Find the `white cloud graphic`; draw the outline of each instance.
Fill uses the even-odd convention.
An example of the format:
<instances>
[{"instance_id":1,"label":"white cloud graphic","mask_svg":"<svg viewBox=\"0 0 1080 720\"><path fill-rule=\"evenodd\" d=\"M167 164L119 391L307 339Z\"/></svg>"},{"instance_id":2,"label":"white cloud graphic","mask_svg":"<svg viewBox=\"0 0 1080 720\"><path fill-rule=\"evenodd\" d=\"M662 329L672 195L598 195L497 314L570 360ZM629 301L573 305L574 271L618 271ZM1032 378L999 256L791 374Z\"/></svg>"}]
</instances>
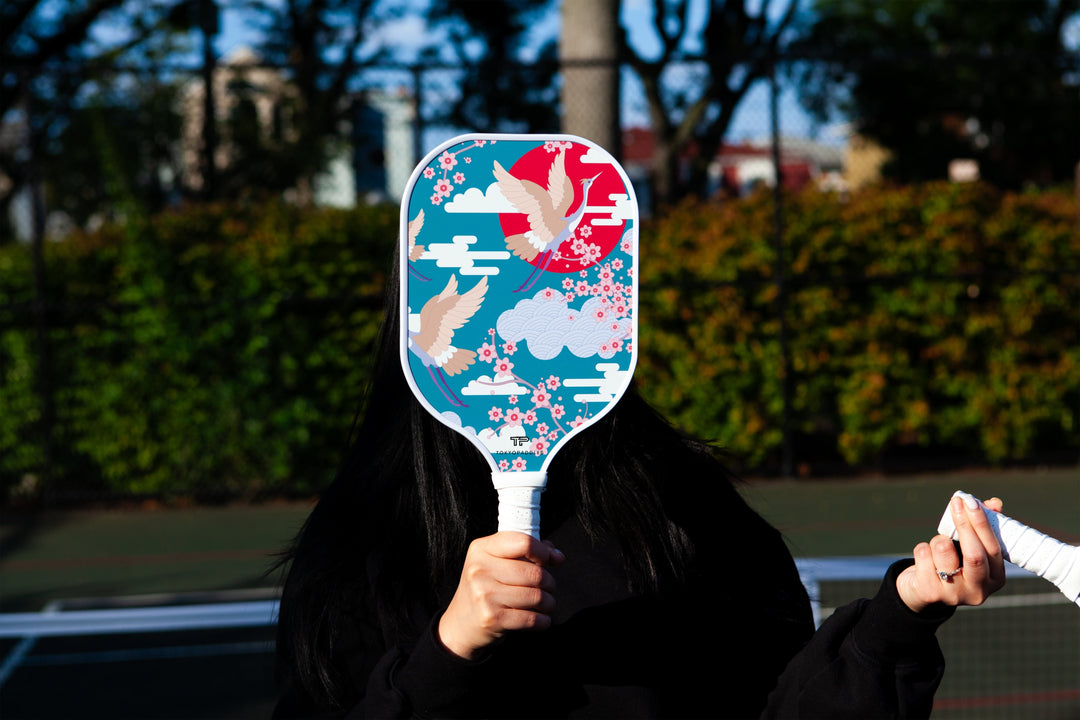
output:
<instances>
[{"instance_id":1,"label":"white cloud graphic","mask_svg":"<svg viewBox=\"0 0 1080 720\"><path fill-rule=\"evenodd\" d=\"M463 193L453 195L451 201L443 206L445 211L451 213L513 213L517 212L501 192L497 183L492 183L485 191L475 188L469 188Z\"/></svg>"},{"instance_id":2,"label":"white cloud graphic","mask_svg":"<svg viewBox=\"0 0 1080 720\"><path fill-rule=\"evenodd\" d=\"M516 342L525 341L531 355L542 360L549 360L555 357L565 348L577 357L586 358L598 355L609 358L615 354L613 349L602 350L613 338L626 342L632 330L632 320L627 317L618 318L595 297L589 298L579 310L570 308L561 292L556 292L551 299L543 297L551 291L546 289L537 293L534 297L520 301L513 308L502 313L496 323L497 332L505 340Z\"/></svg>"},{"instance_id":3,"label":"white cloud graphic","mask_svg":"<svg viewBox=\"0 0 1080 720\"><path fill-rule=\"evenodd\" d=\"M477 242L477 236L457 235L452 237L452 243L430 243L420 259L427 260L435 260L438 267L459 269L461 275L465 276L474 275L499 275L499 269L496 265L486 264L476 264L481 263L508 259L511 254L507 251L482 251L472 250L471 246Z\"/></svg>"},{"instance_id":4,"label":"white cloud graphic","mask_svg":"<svg viewBox=\"0 0 1080 720\"><path fill-rule=\"evenodd\" d=\"M529 388L514 381L508 380L504 377L498 380L494 380L490 377L484 375L472 380L460 391L462 395L473 396L497 396L524 395L530 392Z\"/></svg>"},{"instance_id":5,"label":"white cloud graphic","mask_svg":"<svg viewBox=\"0 0 1080 720\"><path fill-rule=\"evenodd\" d=\"M463 426L461 418L457 413L450 411L445 411L440 414L444 420L450 423L453 427L461 429L471 435L476 435L476 430L470 426Z\"/></svg>"},{"instance_id":6,"label":"white cloud graphic","mask_svg":"<svg viewBox=\"0 0 1080 720\"><path fill-rule=\"evenodd\" d=\"M628 371L620 369L619 365L615 363L598 363L595 367L598 372L604 373L603 378L568 378L563 380L563 385L567 387L591 387L596 389L593 393L579 393L574 395L574 401L580 403L590 403L594 402L605 403L612 402L625 384Z\"/></svg>"},{"instance_id":7,"label":"white cloud graphic","mask_svg":"<svg viewBox=\"0 0 1080 720\"><path fill-rule=\"evenodd\" d=\"M636 205L625 193L614 193L607 196L614 204L605 206L589 205L587 209L588 213L607 214L608 218L594 218L590 221L592 225L619 225L625 221L634 219L636 212Z\"/></svg>"},{"instance_id":8,"label":"white cloud graphic","mask_svg":"<svg viewBox=\"0 0 1080 720\"><path fill-rule=\"evenodd\" d=\"M614 158L606 151L597 147L589 147L586 153L580 157L580 162L584 164L613 164Z\"/></svg>"}]
</instances>

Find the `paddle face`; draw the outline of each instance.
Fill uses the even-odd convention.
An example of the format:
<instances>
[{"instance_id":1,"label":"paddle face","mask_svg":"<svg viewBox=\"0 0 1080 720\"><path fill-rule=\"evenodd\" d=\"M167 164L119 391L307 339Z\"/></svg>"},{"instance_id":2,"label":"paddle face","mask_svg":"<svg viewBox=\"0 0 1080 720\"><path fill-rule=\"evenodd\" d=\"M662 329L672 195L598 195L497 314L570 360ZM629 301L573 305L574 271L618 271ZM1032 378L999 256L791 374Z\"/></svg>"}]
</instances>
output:
<instances>
[{"instance_id":1,"label":"paddle face","mask_svg":"<svg viewBox=\"0 0 1080 720\"><path fill-rule=\"evenodd\" d=\"M433 150L413 172L401 205L401 356L404 372L416 396L437 419L465 435L485 453L494 472L542 472L560 446L604 415L626 391L636 360L638 205L626 174L606 151L576 136L487 135L458 136Z\"/></svg>"}]
</instances>

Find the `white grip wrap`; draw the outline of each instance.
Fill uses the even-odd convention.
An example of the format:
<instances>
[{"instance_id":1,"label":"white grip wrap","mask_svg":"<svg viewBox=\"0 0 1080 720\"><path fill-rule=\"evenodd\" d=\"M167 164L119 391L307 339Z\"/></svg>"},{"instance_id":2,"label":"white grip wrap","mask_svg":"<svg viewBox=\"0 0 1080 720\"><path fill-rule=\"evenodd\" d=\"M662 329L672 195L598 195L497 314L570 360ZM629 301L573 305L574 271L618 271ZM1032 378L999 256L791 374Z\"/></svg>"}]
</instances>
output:
<instances>
[{"instance_id":1,"label":"white grip wrap","mask_svg":"<svg viewBox=\"0 0 1080 720\"><path fill-rule=\"evenodd\" d=\"M1031 528L1009 517L990 509L968 493L957 491L953 496L979 503L1001 545L1004 559L1049 581L1059 588L1070 600L1080 606L1080 548L1066 544ZM938 532L955 540L958 538L950 510L946 509L938 528Z\"/></svg>"},{"instance_id":2,"label":"white grip wrap","mask_svg":"<svg viewBox=\"0 0 1080 720\"><path fill-rule=\"evenodd\" d=\"M514 531L528 534L539 540L540 508L541 496L546 486L546 472L492 472L493 484L498 493L498 531Z\"/></svg>"}]
</instances>

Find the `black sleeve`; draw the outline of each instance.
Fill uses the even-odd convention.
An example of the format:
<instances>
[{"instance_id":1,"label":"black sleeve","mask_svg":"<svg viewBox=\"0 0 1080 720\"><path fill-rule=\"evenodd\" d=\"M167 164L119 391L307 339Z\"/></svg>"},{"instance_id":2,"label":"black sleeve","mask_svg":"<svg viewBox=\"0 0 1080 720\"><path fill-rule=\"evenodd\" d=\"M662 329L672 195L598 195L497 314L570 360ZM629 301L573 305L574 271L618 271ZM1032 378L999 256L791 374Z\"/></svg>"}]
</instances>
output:
<instances>
[{"instance_id":1,"label":"black sleeve","mask_svg":"<svg viewBox=\"0 0 1080 720\"><path fill-rule=\"evenodd\" d=\"M436 616L414 644L399 644L392 647L379 658L371 669L357 659L350 669L359 698L352 707L337 713L318 710L294 688L287 688L278 703L274 715L275 720L291 718L311 720L337 718L356 720L367 718L453 717L468 715L468 700L486 663L482 660L474 662L458 658L443 647L436 634L438 620Z\"/></svg>"},{"instance_id":2,"label":"black sleeve","mask_svg":"<svg viewBox=\"0 0 1080 720\"><path fill-rule=\"evenodd\" d=\"M861 600L838 609L817 631L806 646L790 662L780 677L762 717L806 720L810 718L850 719L879 718L927 718L930 714L934 695L943 674L944 660L935 636L936 629L953 614L954 608L935 606L917 614L904 605L896 590L896 577L914 561L906 560L891 565L877 594L870 600Z\"/></svg>"}]
</instances>

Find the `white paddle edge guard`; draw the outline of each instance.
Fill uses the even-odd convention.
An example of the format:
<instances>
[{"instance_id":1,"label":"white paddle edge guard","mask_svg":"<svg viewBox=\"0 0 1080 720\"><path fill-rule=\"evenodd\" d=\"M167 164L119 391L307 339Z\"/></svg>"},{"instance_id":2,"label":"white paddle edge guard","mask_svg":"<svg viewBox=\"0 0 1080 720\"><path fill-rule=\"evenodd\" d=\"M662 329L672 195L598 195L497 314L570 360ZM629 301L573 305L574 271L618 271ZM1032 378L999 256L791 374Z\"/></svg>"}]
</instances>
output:
<instances>
[{"instance_id":1,"label":"white paddle edge guard","mask_svg":"<svg viewBox=\"0 0 1080 720\"><path fill-rule=\"evenodd\" d=\"M1080 606L1080 547L1071 546L1037 531L1010 517L992 510L971 494L957 490L953 496L966 500L975 500L983 510L1001 546L1004 559L1054 584L1072 602ZM950 511L947 507L938 527L939 533L957 541L958 535Z\"/></svg>"},{"instance_id":2,"label":"white paddle edge guard","mask_svg":"<svg viewBox=\"0 0 1080 720\"><path fill-rule=\"evenodd\" d=\"M547 474L542 472L492 472L492 483L498 494L498 531L512 531L525 533L539 540L540 508L541 496L546 486Z\"/></svg>"}]
</instances>

